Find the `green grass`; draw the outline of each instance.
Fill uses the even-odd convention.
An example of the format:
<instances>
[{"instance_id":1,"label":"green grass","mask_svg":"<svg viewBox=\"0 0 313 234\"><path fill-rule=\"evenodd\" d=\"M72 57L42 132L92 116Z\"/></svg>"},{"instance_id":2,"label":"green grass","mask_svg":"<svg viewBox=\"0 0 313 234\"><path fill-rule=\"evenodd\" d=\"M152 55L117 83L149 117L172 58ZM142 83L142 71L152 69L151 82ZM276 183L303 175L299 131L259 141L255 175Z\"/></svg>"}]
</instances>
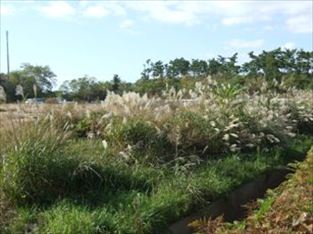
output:
<instances>
[{"instance_id":1,"label":"green grass","mask_svg":"<svg viewBox=\"0 0 313 234\"><path fill-rule=\"evenodd\" d=\"M104 152L99 141L81 140L71 140L66 143L62 151L49 151L48 142L43 142L44 148L38 143L23 147L21 151L17 151L20 158L24 158L18 170L16 165L10 169L26 173L11 176L11 183L2 185L6 190L9 186L10 193L6 193L13 201L18 199L16 215L4 229L6 233L18 233L30 229L38 233L140 233L163 232L170 223L222 196L245 182L250 180L273 167L286 164L288 160L283 153L294 151L300 153L305 151L312 142L311 138L301 139L303 144L295 143L289 150L275 149L269 152L262 152L246 155L231 155L206 161L193 165L178 165L176 169L172 166L153 166L142 163L133 163L129 164L121 162ZM26 147L36 158L42 160L39 165L23 154ZM58 191L50 190L57 186L63 190ZM61 187L58 183L64 183ZM43 154L41 159L40 152Z\"/></svg>"}]
</instances>

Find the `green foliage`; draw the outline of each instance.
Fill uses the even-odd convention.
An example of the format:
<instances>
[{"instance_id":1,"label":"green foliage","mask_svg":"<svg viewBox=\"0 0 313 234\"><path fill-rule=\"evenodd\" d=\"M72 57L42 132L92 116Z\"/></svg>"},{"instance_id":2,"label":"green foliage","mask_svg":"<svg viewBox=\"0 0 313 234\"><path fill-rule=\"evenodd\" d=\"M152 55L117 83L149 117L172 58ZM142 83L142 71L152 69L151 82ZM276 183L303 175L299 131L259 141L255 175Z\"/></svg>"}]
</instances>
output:
<instances>
[{"instance_id":1,"label":"green foliage","mask_svg":"<svg viewBox=\"0 0 313 234\"><path fill-rule=\"evenodd\" d=\"M10 81L15 88L17 85L21 85L23 88L25 97L32 98L36 96L40 97L51 90L55 81L55 77L56 75L52 72L48 66L34 66L30 64L24 64L21 66L21 70L11 72L9 78L9 83ZM34 88L34 84L37 88L37 93L36 95Z\"/></svg>"},{"instance_id":2,"label":"green foliage","mask_svg":"<svg viewBox=\"0 0 313 234\"><path fill-rule=\"evenodd\" d=\"M87 196L98 191L108 189L112 191L119 189L136 188L146 189L149 185L145 178L131 176L134 172L123 169L118 166L106 165L104 161L99 161L95 162L91 157L87 157L92 152L82 152L80 147L68 151L71 142L66 142L60 133L41 125L42 130L32 130L28 129L28 131L35 131L28 134L26 139L24 138L19 139L18 145L13 149L6 152L5 161L1 168L1 187L6 197L13 202L20 204L39 203L50 203L56 200L66 197L79 197L82 199ZM100 153L99 157L105 158L105 151ZM105 161L110 162L107 158Z\"/></svg>"},{"instance_id":3,"label":"green foliage","mask_svg":"<svg viewBox=\"0 0 313 234\"><path fill-rule=\"evenodd\" d=\"M286 75L282 77L282 79L285 85L290 88L294 87L300 89L304 89L313 90L313 79L312 74L289 74L291 75Z\"/></svg>"},{"instance_id":4,"label":"green foliage","mask_svg":"<svg viewBox=\"0 0 313 234\"><path fill-rule=\"evenodd\" d=\"M188 74L188 73L190 69L190 63L189 61L184 59L185 58L177 58L175 59L170 61L168 67L167 72L167 76L170 78L180 77Z\"/></svg>"},{"instance_id":5,"label":"green foliage","mask_svg":"<svg viewBox=\"0 0 313 234\"><path fill-rule=\"evenodd\" d=\"M223 99L232 99L242 92L245 89L238 85L232 85L228 84L228 85L221 84L216 87L216 89L214 89L214 93L219 97Z\"/></svg>"},{"instance_id":6,"label":"green foliage","mask_svg":"<svg viewBox=\"0 0 313 234\"><path fill-rule=\"evenodd\" d=\"M263 56L260 64L251 63L248 67L259 66L256 72L259 77L248 79L244 76L238 75L237 54L229 58L221 57L205 65L205 61L193 59L192 63L182 58L173 60L168 64L148 62L152 67L145 71L145 76L131 88L151 96L161 96L151 98L134 93L121 93L131 87L116 76L111 82L97 82L94 78L84 77L64 84L64 94L76 100L94 101L107 89L117 93L108 93L106 102L96 111L93 104L90 112L78 105L63 106L61 110L49 110L45 119L27 120L27 125L17 127L7 133L1 129L1 138L3 145L0 150L1 157L0 172L0 203L3 196L17 210L13 218L8 215L10 222L0 229L13 233L31 231L39 233L163 233L169 224L216 199L271 168L286 164L289 160L300 159L302 154L312 142L312 135L302 139L299 133L312 129L311 92L289 88L297 77L302 77L310 85L309 74L297 74L294 68L290 69L291 74L277 74L284 72L276 66L282 66L276 57L277 51ZM267 78L280 75L281 82L264 82L262 75L263 67ZM292 68L294 52L285 60ZM203 81L203 77L214 73L214 78ZM304 63L302 72L307 68ZM229 154L232 150L239 153ZM306 88L299 83L299 88ZM193 73L200 77L192 77Z\"/></svg>"},{"instance_id":7,"label":"green foliage","mask_svg":"<svg viewBox=\"0 0 313 234\"><path fill-rule=\"evenodd\" d=\"M2 187L6 195L14 201L22 204L26 202L43 201L49 201L63 195L68 192L73 172L74 172L80 163L77 159L65 157L62 149L63 145L62 138L56 134L47 133L40 138L37 134L24 140L23 138L18 146L7 153L6 159L1 171L1 175L3 179L2 183ZM47 129L46 130L51 131L51 129Z\"/></svg>"},{"instance_id":8,"label":"green foliage","mask_svg":"<svg viewBox=\"0 0 313 234\"><path fill-rule=\"evenodd\" d=\"M70 100L78 100L91 101L103 99L106 97L106 91L109 87L109 83L100 83L96 82L95 78L94 78L86 76L81 78L70 80L72 81L66 81L61 85L60 89L62 92L62 96L67 99Z\"/></svg>"},{"instance_id":9,"label":"green foliage","mask_svg":"<svg viewBox=\"0 0 313 234\"><path fill-rule=\"evenodd\" d=\"M7 79L7 75L3 73L0 73L0 84L3 88L5 92L6 96L6 100L7 102L11 102L16 101L15 91L15 87L14 84Z\"/></svg>"},{"instance_id":10,"label":"green foliage","mask_svg":"<svg viewBox=\"0 0 313 234\"><path fill-rule=\"evenodd\" d=\"M256 214L256 219L258 219L263 216L270 210L272 205L275 200L275 197L269 197L271 198L260 200L259 199L260 204L260 208L259 209L256 213L255 216Z\"/></svg>"},{"instance_id":11,"label":"green foliage","mask_svg":"<svg viewBox=\"0 0 313 234\"><path fill-rule=\"evenodd\" d=\"M134 91L135 91L143 95L143 94L147 94L150 96L161 96L162 93L166 88L167 81L164 79L139 79L134 85Z\"/></svg>"},{"instance_id":12,"label":"green foliage","mask_svg":"<svg viewBox=\"0 0 313 234\"><path fill-rule=\"evenodd\" d=\"M206 77L208 74L208 65L206 61L197 59L192 59L191 65L190 66L190 70L193 74L194 77Z\"/></svg>"},{"instance_id":13,"label":"green foliage","mask_svg":"<svg viewBox=\"0 0 313 234\"><path fill-rule=\"evenodd\" d=\"M116 74L113 76L112 85L112 90L115 94L116 93L120 90L120 85L121 81L120 77Z\"/></svg>"},{"instance_id":14,"label":"green foliage","mask_svg":"<svg viewBox=\"0 0 313 234\"><path fill-rule=\"evenodd\" d=\"M166 127L166 132L169 139L172 144L177 147L176 151L182 151L182 153L199 153L207 151L213 154L217 152L220 152L223 147L223 143L217 139L219 135L214 129L208 120L201 113L197 113L188 111L183 111L178 113L171 119Z\"/></svg>"},{"instance_id":15,"label":"green foliage","mask_svg":"<svg viewBox=\"0 0 313 234\"><path fill-rule=\"evenodd\" d=\"M37 211L35 208L27 207L25 208L20 208L17 210L17 214L11 221L9 225L2 230L4 234L22 233L27 232L34 232L38 231L37 221ZM0 230L1 232L1 228L0 226Z\"/></svg>"},{"instance_id":16,"label":"green foliage","mask_svg":"<svg viewBox=\"0 0 313 234\"><path fill-rule=\"evenodd\" d=\"M258 55L254 55L253 51L249 53L251 61L248 62L242 65L242 70L250 76L264 75L266 79L270 80L275 79L280 80L282 75L289 74L297 74L297 75L301 74L312 75L312 71L310 71L310 67L313 59L313 52L306 52L302 50L288 50L290 49L283 50L279 48L268 52L264 51Z\"/></svg>"},{"instance_id":17,"label":"green foliage","mask_svg":"<svg viewBox=\"0 0 313 234\"><path fill-rule=\"evenodd\" d=\"M114 154L118 154L122 152L129 157L130 155L140 157L137 159L141 160L148 157L151 163L159 158L164 158L172 152L170 146L170 145L165 136L157 132L156 128L152 124L140 119L133 118L125 121L121 121L123 120L115 117L111 123L111 130L104 132L104 138L109 141L110 151Z\"/></svg>"},{"instance_id":18,"label":"green foliage","mask_svg":"<svg viewBox=\"0 0 313 234\"><path fill-rule=\"evenodd\" d=\"M137 120L130 120L125 124L121 130L122 137L126 144L127 143L134 145L138 143L138 142L142 142L144 146L148 146L147 145L151 140L152 139L157 137L157 133L155 128L150 125L146 122Z\"/></svg>"},{"instance_id":19,"label":"green foliage","mask_svg":"<svg viewBox=\"0 0 313 234\"><path fill-rule=\"evenodd\" d=\"M282 163L283 154L277 153L278 149L266 153L261 152L257 155L227 156L193 165L180 164L179 174L172 164L166 164L162 167L146 163L126 164L118 160L118 156L105 154L101 149L101 142L86 140L58 142L53 136L42 135L44 131L32 137L28 134L29 144L23 138L23 143L15 150L15 154L8 150L7 161L1 171L1 177L6 178L1 186L7 198L15 200L19 206L25 206L26 202L31 205L49 201L52 206L43 206L35 209L26 207L17 210L17 214L6 229L12 232L30 230L40 233L113 233L140 233L163 232L169 223L173 222L187 214L198 207L203 207L205 201L215 199L268 169ZM135 143L138 138L149 144L155 136L155 131L148 123L138 120L131 120L122 127L120 138L129 143ZM181 114L180 118L188 120L195 118L189 112ZM195 129L199 120L202 125L200 117L196 116ZM15 161L20 162L12 167ZM143 136L147 137L151 140L145 140Z\"/></svg>"},{"instance_id":20,"label":"green foliage","mask_svg":"<svg viewBox=\"0 0 313 234\"><path fill-rule=\"evenodd\" d=\"M38 233L103 233L111 233L111 231L107 226L107 220L111 220L110 214L104 208L99 212L92 212L87 208L83 206L73 204L69 201L65 200L56 204L49 209L39 214L41 222L40 226L38 228Z\"/></svg>"},{"instance_id":21,"label":"green foliage","mask_svg":"<svg viewBox=\"0 0 313 234\"><path fill-rule=\"evenodd\" d=\"M156 95L160 96L167 86L172 86L176 89L190 88L190 85L186 86L188 78L191 84L194 79L203 79L210 75L222 81L224 80L231 83L251 84L251 80L261 78L271 82L275 79L279 82L285 82L287 87L296 87L302 89L313 89L312 72L311 65L313 61L313 52L294 49L293 50L277 48L271 51L264 51L257 55L252 52L249 53L250 61L238 66L238 54L236 53L229 57L218 56L207 61L199 59L193 59L189 61L183 58L178 58L170 60L167 64L160 60L154 62L150 59L147 60L141 75L141 79L132 84L121 81L119 76L115 74L111 81L107 82L98 81L94 78L86 76L69 81L65 81L61 86L59 91L51 91L55 80L55 75L48 66L34 66L30 64L23 64L20 70L12 71L8 79L5 74L1 74L0 81L0 85L3 86L7 96L7 102L15 101L22 98L15 95L15 89L17 85L22 85L24 92L24 96L28 98L39 97L54 97L58 95L67 100L85 101L89 102L106 99L107 90L120 94L126 91L133 90L142 94L146 93L150 96ZM250 86L250 90L257 89L257 86ZM34 84L37 88L37 94L34 93Z\"/></svg>"},{"instance_id":22,"label":"green foliage","mask_svg":"<svg viewBox=\"0 0 313 234\"><path fill-rule=\"evenodd\" d=\"M103 112L99 111L100 112L95 112L89 113L80 118L76 120L72 120L73 125L72 129L76 135L76 136L81 137L90 137L88 138L98 137L103 135L104 127L108 124L108 120L102 117L107 113Z\"/></svg>"},{"instance_id":23,"label":"green foliage","mask_svg":"<svg viewBox=\"0 0 313 234\"><path fill-rule=\"evenodd\" d=\"M130 83L122 82L120 77L115 73L112 80L108 82L104 82L98 81L93 77L86 76L68 81L63 82L60 88L61 96L67 100L85 101L87 102L103 100L105 99L108 91L112 91L115 93L121 94L124 91L130 90Z\"/></svg>"}]
</instances>

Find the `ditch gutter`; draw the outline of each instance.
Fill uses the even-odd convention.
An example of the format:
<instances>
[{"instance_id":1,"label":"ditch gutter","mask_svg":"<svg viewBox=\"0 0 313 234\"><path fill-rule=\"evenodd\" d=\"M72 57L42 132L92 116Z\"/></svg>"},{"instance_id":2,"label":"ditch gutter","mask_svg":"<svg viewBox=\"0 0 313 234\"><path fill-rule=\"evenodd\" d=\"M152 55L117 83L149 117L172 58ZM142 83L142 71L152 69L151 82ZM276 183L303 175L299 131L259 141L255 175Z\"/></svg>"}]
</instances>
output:
<instances>
[{"instance_id":1,"label":"ditch gutter","mask_svg":"<svg viewBox=\"0 0 313 234\"><path fill-rule=\"evenodd\" d=\"M173 234L191 234L195 231L187 225L194 221L203 218L215 218L222 215L225 222L231 222L236 220L240 220L244 219L247 215L247 209L242 206L259 198L264 198L265 194L268 189L273 189L279 186L286 179L286 175L294 171L286 167L273 169L262 174L258 176L252 181L247 183L232 191L224 197L211 203L208 207L201 209L193 213L170 225L166 233Z\"/></svg>"}]
</instances>

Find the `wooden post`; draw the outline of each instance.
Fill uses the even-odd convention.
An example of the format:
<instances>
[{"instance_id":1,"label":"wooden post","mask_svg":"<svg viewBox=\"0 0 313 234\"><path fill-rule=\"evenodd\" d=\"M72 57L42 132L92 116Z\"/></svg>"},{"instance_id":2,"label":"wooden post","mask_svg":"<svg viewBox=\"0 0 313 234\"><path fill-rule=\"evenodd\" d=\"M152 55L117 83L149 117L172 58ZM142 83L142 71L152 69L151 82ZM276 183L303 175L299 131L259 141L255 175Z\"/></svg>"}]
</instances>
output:
<instances>
[{"instance_id":1,"label":"wooden post","mask_svg":"<svg viewBox=\"0 0 313 234\"><path fill-rule=\"evenodd\" d=\"M10 68L9 53L9 33L10 32L6 31L6 38L7 52L7 78L9 79L10 72Z\"/></svg>"}]
</instances>

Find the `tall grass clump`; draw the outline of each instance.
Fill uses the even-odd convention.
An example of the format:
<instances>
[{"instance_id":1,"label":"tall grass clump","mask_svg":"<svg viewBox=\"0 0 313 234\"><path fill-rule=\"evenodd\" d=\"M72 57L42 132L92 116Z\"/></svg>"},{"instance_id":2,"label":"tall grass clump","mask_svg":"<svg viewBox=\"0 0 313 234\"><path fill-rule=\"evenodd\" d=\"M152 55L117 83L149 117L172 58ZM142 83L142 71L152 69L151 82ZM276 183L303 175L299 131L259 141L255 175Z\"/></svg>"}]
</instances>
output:
<instances>
[{"instance_id":1,"label":"tall grass clump","mask_svg":"<svg viewBox=\"0 0 313 234\"><path fill-rule=\"evenodd\" d=\"M142 162L148 160L151 162L164 158L172 152L170 143L168 141L165 135L159 131L154 124L149 121L144 120L136 117L130 118L125 117L122 119L117 116L111 118L110 122L104 130L103 133L103 138L108 142L109 146L109 151L114 155L119 155L123 157L126 161L131 161L132 157Z\"/></svg>"},{"instance_id":2,"label":"tall grass clump","mask_svg":"<svg viewBox=\"0 0 313 234\"><path fill-rule=\"evenodd\" d=\"M223 143L219 140L220 136L220 132L215 129L215 123L207 119L207 117L200 113L188 111L185 110L178 113L172 118L169 121L165 126L165 131L169 140L176 148L176 152L178 155L180 151L183 154L190 153L194 153L200 155L209 152L213 154L217 152L222 152L224 147Z\"/></svg>"},{"instance_id":3,"label":"tall grass clump","mask_svg":"<svg viewBox=\"0 0 313 234\"><path fill-rule=\"evenodd\" d=\"M206 82L196 82L193 90L176 90L172 88L164 91L163 96L156 98L149 98L145 95L141 96L133 92L125 93L121 96L109 93L103 105L105 110L123 118L133 116L138 116L142 119L153 124L158 131L165 136L177 153L189 154L205 152L209 154L222 154L226 152L244 152L254 150L259 147L270 148L278 145L287 146L294 137L303 132L310 133L313 125L313 93L309 90L300 90L288 87L282 82L273 81L273 82L260 81L260 86L252 90L240 86L236 84L223 84L209 78Z\"/></svg>"},{"instance_id":4,"label":"tall grass clump","mask_svg":"<svg viewBox=\"0 0 313 234\"><path fill-rule=\"evenodd\" d=\"M67 137L65 132L60 132L46 124L34 124L30 123L29 126L21 128L19 133L15 133L15 141L11 143L11 147L2 155L3 162L1 170L2 183L1 186L4 192L9 199L15 202L21 203L37 201L48 201L57 197L65 193L68 189L69 181L67 181L71 176L71 172L78 166L78 162L74 160L64 156L63 152L65 142Z\"/></svg>"},{"instance_id":5,"label":"tall grass clump","mask_svg":"<svg viewBox=\"0 0 313 234\"><path fill-rule=\"evenodd\" d=\"M2 153L1 182L1 187L6 198L14 203L22 204L31 203L49 203L57 199L74 194L82 194L95 189L102 184L103 179L99 173L100 169L93 161L83 160L74 154L69 154L66 148L68 145L68 132L59 130L55 128L46 121L35 123L31 123L21 128L19 133L14 133L13 141L7 151Z\"/></svg>"},{"instance_id":6,"label":"tall grass clump","mask_svg":"<svg viewBox=\"0 0 313 234\"><path fill-rule=\"evenodd\" d=\"M79 144L72 140L69 132L60 130L48 121L44 120L36 123L29 123L28 126L21 127L19 133L15 133L9 146L6 151L1 152L2 163L0 172L2 180L0 184L2 191L7 200L15 204L48 204L64 198L78 199L89 201L92 199L97 199L97 195L107 191L114 192L120 190L136 189L148 191L150 186L148 179L131 170L110 156L106 150L102 148L101 152L84 151L86 143Z\"/></svg>"}]
</instances>

